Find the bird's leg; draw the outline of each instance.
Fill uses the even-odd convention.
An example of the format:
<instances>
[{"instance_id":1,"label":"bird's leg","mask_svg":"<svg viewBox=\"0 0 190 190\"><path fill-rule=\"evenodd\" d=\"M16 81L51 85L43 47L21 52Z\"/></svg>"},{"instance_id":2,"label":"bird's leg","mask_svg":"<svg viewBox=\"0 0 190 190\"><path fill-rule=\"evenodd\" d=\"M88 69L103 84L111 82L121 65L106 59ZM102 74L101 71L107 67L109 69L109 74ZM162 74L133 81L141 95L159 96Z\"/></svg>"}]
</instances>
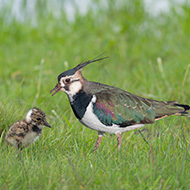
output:
<instances>
[{"instance_id":1,"label":"bird's leg","mask_svg":"<svg viewBox=\"0 0 190 190\"><path fill-rule=\"evenodd\" d=\"M122 138L120 134L121 133L118 133L116 134L118 138L117 137L118 145L118 150L120 150Z\"/></svg>"},{"instance_id":2,"label":"bird's leg","mask_svg":"<svg viewBox=\"0 0 190 190\"><path fill-rule=\"evenodd\" d=\"M96 145L94 149L95 152L98 148L99 144L100 144L102 139L103 133L99 132L98 133L98 137Z\"/></svg>"},{"instance_id":3,"label":"bird's leg","mask_svg":"<svg viewBox=\"0 0 190 190\"><path fill-rule=\"evenodd\" d=\"M19 142L17 146L19 148L17 149L19 158L23 163L21 152L22 154L22 146L20 145L23 145Z\"/></svg>"},{"instance_id":4,"label":"bird's leg","mask_svg":"<svg viewBox=\"0 0 190 190\"><path fill-rule=\"evenodd\" d=\"M95 147L94 150L95 152L97 150L100 143L102 139L102 136L98 136L97 142Z\"/></svg>"}]
</instances>

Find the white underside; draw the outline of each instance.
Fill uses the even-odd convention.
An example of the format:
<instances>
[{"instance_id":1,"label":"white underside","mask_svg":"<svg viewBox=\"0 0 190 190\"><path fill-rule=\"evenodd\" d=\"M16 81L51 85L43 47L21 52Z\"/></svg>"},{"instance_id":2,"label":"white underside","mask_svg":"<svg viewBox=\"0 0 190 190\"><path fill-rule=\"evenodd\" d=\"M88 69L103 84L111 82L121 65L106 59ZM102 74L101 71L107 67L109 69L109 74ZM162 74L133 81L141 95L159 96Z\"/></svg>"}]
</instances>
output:
<instances>
[{"instance_id":1,"label":"white underside","mask_svg":"<svg viewBox=\"0 0 190 190\"><path fill-rule=\"evenodd\" d=\"M90 102L82 119L80 122L89 128L97 131L103 133L105 132L110 133L120 134L126 131L128 131L140 128L144 126L144 124L138 124L125 127L120 127L114 124L110 126L106 126L99 121L98 117L94 114L92 114L93 112L93 108L92 110L93 104L96 100L96 99L95 95L94 95L91 102Z\"/></svg>"},{"instance_id":2,"label":"white underside","mask_svg":"<svg viewBox=\"0 0 190 190\"><path fill-rule=\"evenodd\" d=\"M24 147L28 146L34 142L39 138L39 134L38 136L37 133L31 132L29 132L24 138L22 141L22 146Z\"/></svg>"},{"instance_id":3,"label":"white underside","mask_svg":"<svg viewBox=\"0 0 190 190\"><path fill-rule=\"evenodd\" d=\"M29 145L33 143L38 140L38 139L41 134L42 133L38 134L35 132L31 131L27 133L22 142L22 146L24 147ZM40 125L38 126L41 130L45 127L43 125Z\"/></svg>"},{"instance_id":4,"label":"white underside","mask_svg":"<svg viewBox=\"0 0 190 190\"><path fill-rule=\"evenodd\" d=\"M38 136L37 133L32 132L28 132L22 140L20 141L22 145L22 147L26 147L33 143L34 142L39 138L39 134ZM18 145L18 143L15 138L11 138L9 139L8 140L8 141L10 144L15 146L16 148Z\"/></svg>"}]
</instances>

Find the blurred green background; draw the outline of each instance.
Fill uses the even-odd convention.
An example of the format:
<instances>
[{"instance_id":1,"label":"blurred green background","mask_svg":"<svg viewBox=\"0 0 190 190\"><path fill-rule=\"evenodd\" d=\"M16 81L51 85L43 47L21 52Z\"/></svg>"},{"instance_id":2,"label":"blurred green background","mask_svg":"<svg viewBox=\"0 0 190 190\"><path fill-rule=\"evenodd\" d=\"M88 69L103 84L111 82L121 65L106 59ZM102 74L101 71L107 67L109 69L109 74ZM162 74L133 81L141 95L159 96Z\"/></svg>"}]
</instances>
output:
<instances>
[{"instance_id":1,"label":"blurred green background","mask_svg":"<svg viewBox=\"0 0 190 190\"><path fill-rule=\"evenodd\" d=\"M91 59L105 51L109 59L89 65L83 72L85 77L89 80L100 82L121 88L137 95L158 100L175 100L181 103L190 104L190 5L189 1L160 1L160 2L135 0L118 1L114 0L70 1L63 0L49 1L42 0L34 1L26 1L0 0L0 130L2 134L0 138L1 153L0 164L0 189L123 189L190 189L189 119L180 117L171 117L160 121L153 125L147 126L144 134L149 144L144 141L137 131L133 131L123 134L122 150L118 152L116 147L117 141L115 136L106 135L96 154L91 153L97 137L97 132L87 129L78 122L71 109L66 95L61 92L52 97L50 91L57 82L57 76L62 72L75 66L85 59ZM17 153L13 148L7 147L4 141L4 135L12 123L23 118L29 109L34 106L40 108L47 113L48 121L52 126L50 130L45 128L44 132L37 143L23 150L22 154L24 166L16 157ZM154 161L151 156L153 153Z\"/></svg>"}]
</instances>

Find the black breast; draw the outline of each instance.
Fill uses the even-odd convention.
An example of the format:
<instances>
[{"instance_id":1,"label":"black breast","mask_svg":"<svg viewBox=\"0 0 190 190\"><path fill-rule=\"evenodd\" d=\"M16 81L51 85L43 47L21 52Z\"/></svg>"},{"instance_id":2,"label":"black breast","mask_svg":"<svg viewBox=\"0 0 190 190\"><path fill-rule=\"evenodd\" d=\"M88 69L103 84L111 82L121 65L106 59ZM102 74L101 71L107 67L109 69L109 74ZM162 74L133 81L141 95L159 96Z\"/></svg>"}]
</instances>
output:
<instances>
[{"instance_id":1,"label":"black breast","mask_svg":"<svg viewBox=\"0 0 190 190\"><path fill-rule=\"evenodd\" d=\"M81 90L74 96L73 97L73 102L71 102L71 106L76 117L80 120L82 119L85 113L86 109L90 102L92 98L92 95L90 95L86 94L83 90Z\"/></svg>"},{"instance_id":2,"label":"black breast","mask_svg":"<svg viewBox=\"0 0 190 190\"><path fill-rule=\"evenodd\" d=\"M33 125L32 130L38 134L40 134L42 130L35 125Z\"/></svg>"}]
</instances>

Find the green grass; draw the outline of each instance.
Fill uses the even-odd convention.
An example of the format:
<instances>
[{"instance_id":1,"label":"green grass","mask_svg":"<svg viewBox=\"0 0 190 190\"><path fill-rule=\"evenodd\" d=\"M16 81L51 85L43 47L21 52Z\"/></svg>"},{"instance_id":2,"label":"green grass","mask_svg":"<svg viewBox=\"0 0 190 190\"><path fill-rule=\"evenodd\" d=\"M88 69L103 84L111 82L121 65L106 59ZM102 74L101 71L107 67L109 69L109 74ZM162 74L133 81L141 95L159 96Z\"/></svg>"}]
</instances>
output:
<instances>
[{"instance_id":1,"label":"green grass","mask_svg":"<svg viewBox=\"0 0 190 190\"><path fill-rule=\"evenodd\" d=\"M56 84L58 75L62 72L75 66L85 58L90 59L105 51L109 59L87 66L83 72L87 79L104 83L118 87L138 95L159 100L176 100L181 103L190 104L190 93L189 89L190 83L190 56L189 52L190 46L189 40L190 24L190 8L188 4L180 7L183 14L177 12L175 7L167 14L152 18L144 11L142 2L137 0L133 3L128 3L116 9L111 2L107 10L101 9L96 13L90 11L86 16L76 15L76 21L72 23L67 22L64 15L59 18L54 18L50 15L38 18L38 27L31 27L30 22L20 23L14 20L10 23L5 22L2 14L0 18L0 90L0 130L2 134L0 138L0 189L12 190L19 189L126 189L190 189L190 138L189 119L184 117L170 117L157 122L153 125L147 125L142 132L147 141L136 131L132 131L122 134L123 139L121 151L117 152L117 136L108 134L103 139L97 152L93 154L93 150L97 137L97 132L89 129L80 124L75 117L71 109L66 95L61 92L52 97L50 91ZM24 118L28 110L35 106L45 111L52 128L44 128L43 134L36 143L22 151L22 159L20 160L14 147L7 147L3 137L11 124L20 119ZM101 7L101 3L96 1L97 5Z\"/></svg>"}]
</instances>

